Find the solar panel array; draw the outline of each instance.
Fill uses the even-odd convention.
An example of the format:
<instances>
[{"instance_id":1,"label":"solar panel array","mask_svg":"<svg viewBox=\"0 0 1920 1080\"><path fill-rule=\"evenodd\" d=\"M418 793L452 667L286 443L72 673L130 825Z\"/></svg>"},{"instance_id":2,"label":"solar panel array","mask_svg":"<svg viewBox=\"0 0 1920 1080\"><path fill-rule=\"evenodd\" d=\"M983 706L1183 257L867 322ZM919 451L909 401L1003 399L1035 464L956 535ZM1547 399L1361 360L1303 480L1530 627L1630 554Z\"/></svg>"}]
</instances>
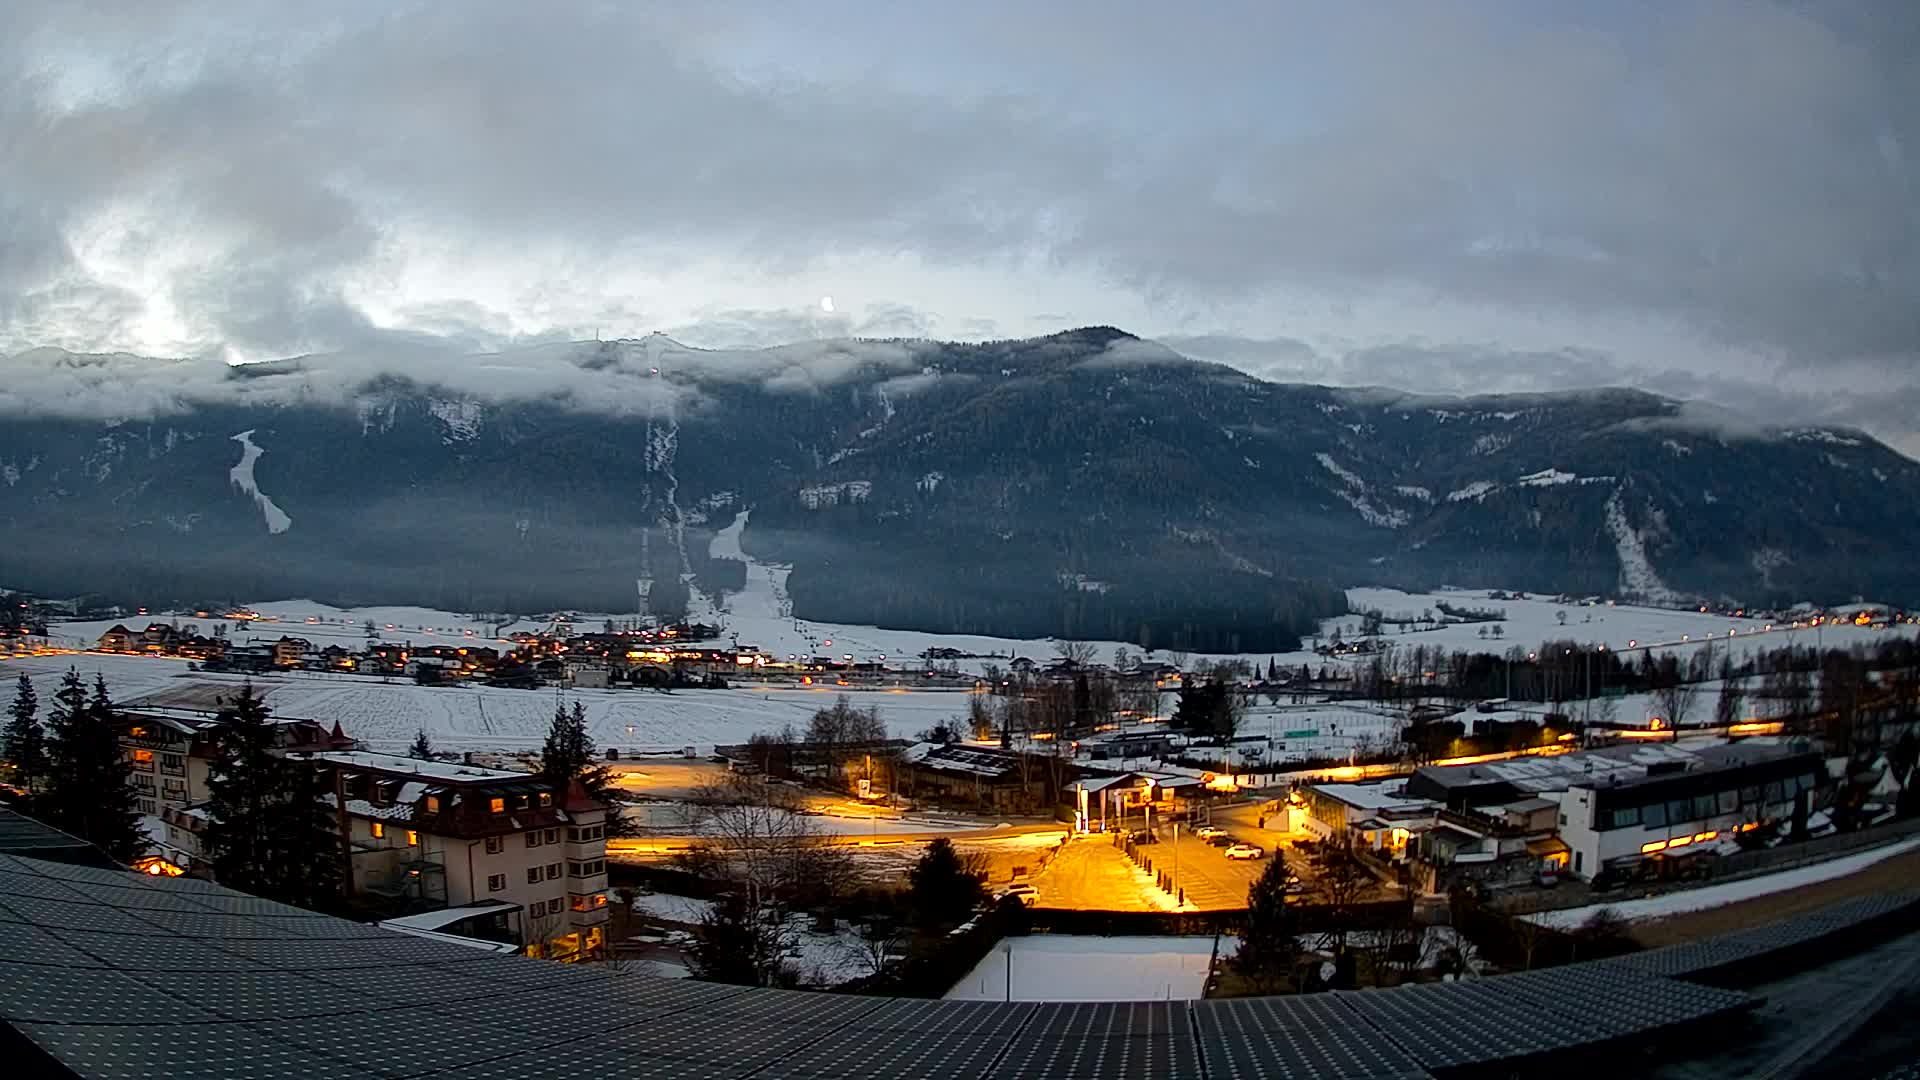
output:
<instances>
[{"instance_id":1,"label":"solar panel array","mask_svg":"<svg viewBox=\"0 0 1920 1080\"><path fill-rule=\"evenodd\" d=\"M1885 919L1907 916L1920 909L1920 890L1903 890L1857 897L1766 924L1702 940L1635 953L1587 965L1621 969L1642 974L1678 978L1708 978L1716 972L1802 946Z\"/></svg>"},{"instance_id":2,"label":"solar panel array","mask_svg":"<svg viewBox=\"0 0 1920 1080\"><path fill-rule=\"evenodd\" d=\"M944 1002L781 991L652 978L601 966L563 966L401 935L240 894L213 884L0 854L0 1018L79 1075L110 1077L164 1075L508 1078L593 1074L671 1077L869 1078L1050 1076L1187 1078L1422 1077L1436 1070L1543 1059L1571 1048L1628 1040L1753 1007L1749 996L1665 977L1805 943L1909 909L1920 894L1867 898L1726 937L1612 960L1470 982L1293 997L1106 1004Z\"/></svg>"}]
</instances>

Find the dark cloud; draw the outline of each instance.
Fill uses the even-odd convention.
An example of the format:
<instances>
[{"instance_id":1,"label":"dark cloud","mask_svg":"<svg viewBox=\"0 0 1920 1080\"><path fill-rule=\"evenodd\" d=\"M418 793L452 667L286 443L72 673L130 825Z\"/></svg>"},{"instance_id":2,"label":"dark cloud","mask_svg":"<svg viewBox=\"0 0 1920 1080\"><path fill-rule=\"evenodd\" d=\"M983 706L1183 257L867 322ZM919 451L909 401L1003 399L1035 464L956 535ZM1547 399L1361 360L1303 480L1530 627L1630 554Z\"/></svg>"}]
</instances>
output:
<instances>
[{"instance_id":1,"label":"dark cloud","mask_svg":"<svg viewBox=\"0 0 1920 1080\"><path fill-rule=\"evenodd\" d=\"M1830 3L1387 3L1316 8L1227 0L1192 11L1146 0L885 7L847 0L709 5L460 3L243 7L177 0L138 6L21 0L0 6L0 351L45 344L257 357L325 350L394 358L437 336L451 356L601 330L614 337L663 327L699 344L743 348L848 335L984 337L1101 323L1195 340L1194 352L1278 377L1452 391L1618 384L1685 389L1735 407L1859 423L1914 447L1914 425L1888 404L1912 400L1920 357L1919 6L1899 0ZM805 307L820 295L859 293L836 314Z\"/></svg>"}]
</instances>

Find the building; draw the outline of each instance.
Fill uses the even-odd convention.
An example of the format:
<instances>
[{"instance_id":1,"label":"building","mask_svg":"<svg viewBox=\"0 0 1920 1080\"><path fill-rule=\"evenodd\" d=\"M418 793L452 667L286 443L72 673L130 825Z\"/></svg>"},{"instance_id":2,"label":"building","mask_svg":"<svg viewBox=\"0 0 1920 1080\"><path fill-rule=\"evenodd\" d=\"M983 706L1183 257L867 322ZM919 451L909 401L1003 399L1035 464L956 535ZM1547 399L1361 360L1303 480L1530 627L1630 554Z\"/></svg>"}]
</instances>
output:
<instances>
[{"instance_id":1,"label":"building","mask_svg":"<svg viewBox=\"0 0 1920 1080\"><path fill-rule=\"evenodd\" d=\"M116 624L102 634L97 644L97 649L102 652L125 653L138 651L134 644L135 636L124 624Z\"/></svg>"},{"instance_id":2,"label":"building","mask_svg":"<svg viewBox=\"0 0 1920 1080\"><path fill-rule=\"evenodd\" d=\"M168 809L181 809L208 800L207 775L218 750L217 740L222 721L214 714L181 709L143 708L118 712L120 746L141 813L159 817ZM270 716L278 731L277 743L284 748L349 748L353 743L336 727L330 732L315 720Z\"/></svg>"},{"instance_id":3,"label":"building","mask_svg":"<svg viewBox=\"0 0 1920 1080\"><path fill-rule=\"evenodd\" d=\"M1077 832L1112 831L1136 826L1146 828L1158 823L1186 820L1208 792L1204 782L1196 777L1164 773L1130 772L1110 775L1089 774L1069 783L1067 793L1073 805Z\"/></svg>"},{"instance_id":4,"label":"building","mask_svg":"<svg viewBox=\"0 0 1920 1080\"><path fill-rule=\"evenodd\" d=\"M1589 879L1606 868L1627 869L1647 859L1671 860L1701 854L1718 841L1788 818L1801 795L1810 804L1823 772L1819 755L1748 739L1738 743L1688 746L1672 743L1630 745L1570 754L1451 766L1423 766L1405 784L1405 794L1434 802L1452 813L1441 820L1464 825L1478 818L1512 831L1518 813L1532 830L1541 799L1555 803L1554 834L1566 850L1540 844L1539 859L1560 864L1578 878Z\"/></svg>"},{"instance_id":5,"label":"building","mask_svg":"<svg viewBox=\"0 0 1920 1080\"><path fill-rule=\"evenodd\" d=\"M588 797L578 784L560 793L530 774L361 751L290 752L330 772L352 869L349 891L364 900L391 907L396 916L457 908L479 914L483 932L525 946L530 955L579 960L598 956L604 947L608 900L605 839L608 808Z\"/></svg>"},{"instance_id":6,"label":"building","mask_svg":"<svg viewBox=\"0 0 1920 1080\"><path fill-rule=\"evenodd\" d=\"M953 744L921 743L905 748L900 755L898 789L915 801L1000 813L1046 813L1056 801L1058 771L1065 764L1056 758L995 748Z\"/></svg>"},{"instance_id":7,"label":"building","mask_svg":"<svg viewBox=\"0 0 1920 1080\"><path fill-rule=\"evenodd\" d=\"M274 666L284 668L294 668L303 666L306 656L312 649L311 643L305 639L284 635L272 644L272 661Z\"/></svg>"}]
</instances>

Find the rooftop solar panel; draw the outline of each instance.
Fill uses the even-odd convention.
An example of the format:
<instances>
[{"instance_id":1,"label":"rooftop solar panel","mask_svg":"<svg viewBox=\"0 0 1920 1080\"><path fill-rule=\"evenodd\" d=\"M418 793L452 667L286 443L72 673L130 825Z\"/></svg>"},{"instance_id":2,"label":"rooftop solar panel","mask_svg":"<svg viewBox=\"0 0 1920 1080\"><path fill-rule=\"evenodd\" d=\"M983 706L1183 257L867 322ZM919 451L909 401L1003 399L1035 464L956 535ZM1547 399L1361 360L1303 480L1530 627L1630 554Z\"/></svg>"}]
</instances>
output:
<instances>
[{"instance_id":1,"label":"rooftop solar panel","mask_svg":"<svg viewBox=\"0 0 1920 1080\"><path fill-rule=\"evenodd\" d=\"M10 1022L33 1022L106 1025L144 1023L160 1024L201 1022L218 1019L186 1001L156 993L154 989L118 971L26 965L0 960L0 1018Z\"/></svg>"},{"instance_id":2,"label":"rooftop solar panel","mask_svg":"<svg viewBox=\"0 0 1920 1080\"><path fill-rule=\"evenodd\" d=\"M1041 1004L1011 1042L992 1075L1008 1077L1040 1076L1065 1077L1132 1076L1167 1078L1198 1077L1202 1075L1198 1049L1182 1003L1155 1002L1132 1004Z\"/></svg>"},{"instance_id":3,"label":"rooftop solar panel","mask_svg":"<svg viewBox=\"0 0 1920 1080\"><path fill-rule=\"evenodd\" d=\"M204 1025L193 1029L136 1025L100 1026L24 1024L21 1031L77 1073L98 1080L149 1080L155 1076L219 1077L223 1080L279 1080L289 1076L357 1078L382 1075L287 1042L274 1033L236 1024Z\"/></svg>"},{"instance_id":4,"label":"rooftop solar panel","mask_svg":"<svg viewBox=\"0 0 1920 1080\"><path fill-rule=\"evenodd\" d=\"M1358 1020L1330 998L1318 995L1309 997L1274 997L1198 1002L1192 1006L1209 1075L1259 1080L1302 1080L1312 1078L1423 1076L1419 1064L1386 1034Z\"/></svg>"}]
</instances>

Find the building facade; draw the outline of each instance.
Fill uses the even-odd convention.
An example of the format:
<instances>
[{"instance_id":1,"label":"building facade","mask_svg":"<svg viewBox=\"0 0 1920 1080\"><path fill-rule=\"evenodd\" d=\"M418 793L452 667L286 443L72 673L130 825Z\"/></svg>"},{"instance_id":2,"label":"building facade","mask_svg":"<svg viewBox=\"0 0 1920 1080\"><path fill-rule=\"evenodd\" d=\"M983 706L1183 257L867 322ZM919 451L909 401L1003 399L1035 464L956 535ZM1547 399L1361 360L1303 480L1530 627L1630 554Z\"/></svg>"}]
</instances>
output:
<instances>
[{"instance_id":1,"label":"building facade","mask_svg":"<svg viewBox=\"0 0 1920 1080\"><path fill-rule=\"evenodd\" d=\"M389 907L397 914L488 906L497 932L537 955L566 960L597 957L604 947L608 899L605 845L607 809L577 787L557 794L536 775L362 751L290 753L329 771L351 867L350 891L365 901Z\"/></svg>"}]
</instances>

